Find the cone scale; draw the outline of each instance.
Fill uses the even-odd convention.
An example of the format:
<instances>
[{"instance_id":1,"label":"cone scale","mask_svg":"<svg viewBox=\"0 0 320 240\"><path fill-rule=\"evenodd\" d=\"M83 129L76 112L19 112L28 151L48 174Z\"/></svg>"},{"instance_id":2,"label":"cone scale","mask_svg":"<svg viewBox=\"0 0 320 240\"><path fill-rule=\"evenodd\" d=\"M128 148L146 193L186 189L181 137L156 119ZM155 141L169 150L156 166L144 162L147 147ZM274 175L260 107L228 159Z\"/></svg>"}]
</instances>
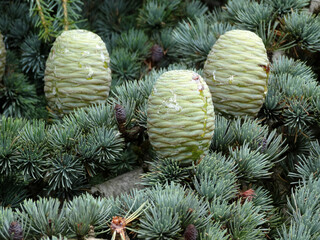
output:
<instances>
[{"instance_id":1,"label":"cone scale","mask_svg":"<svg viewBox=\"0 0 320 240\"><path fill-rule=\"evenodd\" d=\"M155 84L153 91L148 100L147 118L147 127L150 141L153 147L161 157L165 157L172 158L178 161L183 165L189 165L198 160L208 151L214 130L214 110L210 93L208 87L202 77L193 71L183 70L172 70L161 75Z\"/></svg>"},{"instance_id":2,"label":"cone scale","mask_svg":"<svg viewBox=\"0 0 320 240\"><path fill-rule=\"evenodd\" d=\"M227 32L218 39L212 48L208 56L203 69L204 74L204 78L210 89L215 109L225 115L234 116L248 116L255 117L263 104L267 90L267 84L269 63L265 47L261 38L252 32L244 30L232 30Z\"/></svg>"},{"instance_id":3,"label":"cone scale","mask_svg":"<svg viewBox=\"0 0 320 240\"><path fill-rule=\"evenodd\" d=\"M95 103L104 103L109 95L111 80L111 72L109 66L110 59L105 44L99 36L89 31L83 30L70 30L64 32L58 37L54 43L46 63L45 78L44 76L45 84L44 91L50 108L55 112L62 115L70 112L79 107L85 107Z\"/></svg>"}]
</instances>

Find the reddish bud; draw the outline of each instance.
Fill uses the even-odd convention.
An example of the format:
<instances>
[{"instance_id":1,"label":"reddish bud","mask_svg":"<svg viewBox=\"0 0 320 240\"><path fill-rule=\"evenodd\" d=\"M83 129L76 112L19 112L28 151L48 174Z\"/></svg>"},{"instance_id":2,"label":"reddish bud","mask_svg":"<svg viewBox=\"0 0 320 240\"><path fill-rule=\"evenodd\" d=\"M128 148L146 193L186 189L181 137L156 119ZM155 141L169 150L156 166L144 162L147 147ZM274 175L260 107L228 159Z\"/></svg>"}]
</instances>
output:
<instances>
[{"instance_id":1,"label":"reddish bud","mask_svg":"<svg viewBox=\"0 0 320 240\"><path fill-rule=\"evenodd\" d=\"M244 200L252 201L252 200L256 195L253 189L249 189L249 190L242 192L239 194L241 198L246 199Z\"/></svg>"}]
</instances>

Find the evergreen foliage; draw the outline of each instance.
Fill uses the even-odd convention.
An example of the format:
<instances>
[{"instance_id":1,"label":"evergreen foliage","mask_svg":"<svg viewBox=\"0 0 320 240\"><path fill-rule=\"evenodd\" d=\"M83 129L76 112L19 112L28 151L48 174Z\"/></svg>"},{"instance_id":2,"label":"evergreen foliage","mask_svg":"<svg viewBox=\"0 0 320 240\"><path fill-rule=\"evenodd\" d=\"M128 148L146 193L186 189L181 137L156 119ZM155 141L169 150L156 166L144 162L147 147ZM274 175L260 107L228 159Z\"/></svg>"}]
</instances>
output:
<instances>
[{"instance_id":1,"label":"evergreen foliage","mask_svg":"<svg viewBox=\"0 0 320 240\"><path fill-rule=\"evenodd\" d=\"M28 197L30 197L26 184L20 181L13 176L8 176L10 177L3 175L0 179L0 183L2 186L6 186L6 188L1 188L0 193L0 204L4 207L10 207L14 208L19 207L19 205L22 201Z\"/></svg>"},{"instance_id":2,"label":"evergreen foliage","mask_svg":"<svg viewBox=\"0 0 320 240\"><path fill-rule=\"evenodd\" d=\"M17 170L22 173L23 178L31 183L41 179L46 179L47 189L49 192L62 193L66 196L77 188L83 178L82 184L86 182L86 176L92 177L97 168L102 170L109 166L110 161L114 161L121 157L121 152L124 147L123 140L113 124L113 127L104 125L108 123L106 114L111 111L103 113L98 110L105 110L105 106L93 106L90 111L84 112L81 109L72 116L67 116L64 120L64 122L53 124L49 127L45 126L45 122L41 120L26 121L17 119L17 120L3 118L1 122L1 127L2 131L7 131L1 134L3 147L1 157L2 172L7 175L15 174ZM79 120L88 120L93 116L94 120L90 122L95 126L86 125ZM86 129L82 129L81 126L86 126ZM85 144L84 148L80 147Z\"/></svg>"},{"instance_id":3,"label":"evergreen foliage","mask_svg":"<svg viewBox=\"0 0 320 240\"><path fill-rule=\"evenodd\" d=\"M195 188L200 195L205 197L209 201L210 201L219 197L220 200L231 200L235 195L237 191L236 177L235 173L237 170L234 162L231 158L227 159L220 154L213 154L204 158L197 166L194 183Z\"/></svg>"},{"instance_id":4,"label":"evergreen foliage","mask_svg":"<svg viewBox=\"0 0 320 240\"><path fill-rule=\"evenodd\" d=\"M203 228L210 220L210 216L208 213L208 204L196 197L193 193L178 185L173 183L164 186L156 185L154 188L146 190L146 194L150 199L151 206L146 210L146 217L141 219L141 228L139 232L140 237L155 239L166 239L170 237L181 235L181 230L186 228L190 223L194 224L197 229Z\"/></svg>"},{"instance_id":5,"label":"evergreen foliage","mask_svg":"<svg viewBox=\"0 0 320 240\"><path fill-rule=\"evenodd\" d=\"M312 71L306 64L300 61L295 61L287 57L281 57L273 63L271 73L269 80L269 86L275 91L268 92L263 109L263 113L264 120L272 126L282 127L286 128L285 135L289 144L290 152L286 161L286 171L293 171L294 166L300 157L297 155L308 155L308 148L310 148L311 141L313 141L315 133L311 129L317 124L316 121L318 113L313 104L314 100L319 93L319 86L317 82L315 74Z\"/></svg>"},{"instance_id":6,"label":"evergreen foliage","mask_svg":"<svg viewBox=\"0 0 320 240\"><path fill-rule=\"evenodd\" d=\"M41 47L41 42L36 35L32 35L25 39L25 40L21 46L22 56L21 60L22 70L27 73L29 72L33 73L35 78L43 78L44 76L45 64L46 55L42 54Z\"/></svg>"},{"instance_id":7,"label":"evergreen foliage","mask_svg":"<svg viewBox=\"0 0 320 240\"><path fill-rule=\"evenodd\" d=\"M266 239L289 240L320 239L319 199L320 193L320 89L319 84L320 22L318 13L307 12L310 0L221 0L217 1L199 0L96 0L51 1L37 0L0 1L0 31L3 36L7 55L5 72L0 85L0 239L89 239L93 237L104 239L186 239L217 240L232 239L247 240ZM148 99L159 76L169 70L190 69L200 74L211 48L223 33L234 29L250 30L260 36L266 47L270 63L265 69L268 75L268 87L263 106L256 118L227 118L216 114L214 135L207 155L187 167L181 165L173 158L160 158L151 148L148 137L147 120ZM62 118L55 115L47 108L43 87L46 61L54 40L64 29L86 29L96 33L103 39L110 55L112 75L111 91L105 103L76 110ZM140 177L143 189L133 189L118 196L93 197L88 192L94 182L107 180L142 166L145 172Z\"/></svg>"},{"instance_id":8,"label":"evergreen foliage","mask_svg":"<svg viewBox=\"0 0 320 240\"><path fill-rule=\"evenodd\" d=\"M216 23L211 20L214 20L205 16L201 16L193 21L192 20L184 21L178 25L174 32L174 38L177 43L176 47L177 47L180 54L182 54L182 61L191 67L202 67L204 63L211 48L219 36L230 30L234 29L230 24L226 23Z\"/></svg>"},{"instance_id":9,"label":"evergreen foliage","mask_svg":"<svg viewBox=\"0 0 320 240\"><path fill-rule=\"evenodd\" d=\"M264 224L265 220L264 221L265 215L262 213L260 213L260 208L255 206L254 206L252 202L246 201L241 205L239 200L234 206L234 210L231 216L230 226L232 238L245 239L259 239L263 238L266 230L261 226Z\"/></svg>"},{"instance_id":10,"label":"evergreen foliage","mask_svg":"<svg viewBox=\"0 0 320 240\"><path fill-rule=\"evenodd\" d=\"M67 208L66 212L67 218L67 223L70 227L70 231L77 237L83 237L87 235L90 229L90 226L94 226L95 234L107 227L106 225L106 221L109 217L110 211L110 206L105 204L104 200L99 198L97 199L93 198L92 196L87 194L88 195L83 195L75 198L67 204Z\"/></svg>"},{"instance_id":11,"label":"evergreen foliage","mask_svg":"<svg viewBox=\"0 0 320 240\"><path fill-rule=\"evenodd\" d=\"M165 184L169 182L181 183L186 182L187 179L189 174L188 173L188 168L179 166L178 162L173 159L164 158L164 159L160 158L151 162L150 163L150 168L152 169L151 171L147 173L142 175L143 179L143 184L147 186L153 186L157 184Z\"/></svg>"},{"instance_id":12,"label":"evergreen foliage","mask_svg":"<svg viewBox=\"0 0 320 240\"><path fill-rule=\"evenodd\" d=\"M200 239L203 240L225 240L229 239L229 236L226 235L226 230L221 230L221 225L220 227L219 223L216 223L212 224L208 224L205 230L204 231L200 233Z\"/></svg>"},{"instance_id":13,"label":"evergreen foliage","mask_svg":"<svg viewBox=\"0 0 320 240\"><path fill-rule=\"evenodd\" d=\"M18 223L20 227L22 230L22 235L26 237L27 237L30 229L30 225L27 219L25 214L19 215L18 215L10 208L6 208L0 207L1 216L0 221L0 239L2 240L6 240L11 238L9 230L12 223Z\"/></svg>"},{"instance_id":14,"label":"evergreen foliage","mask_svg":"<svg viewBox=\"0 0 320 240\"><path fill-rule=\"evenodd\" d=\"M0 99L2 103L0 107L3 115L8 116L21 118L23 117L28 118L37 117L41 117L41 111L45 111L40 108L44 108L43 104L41 100L37 95L35 85L28 82L26 76L20 73L14 73L4 77L3 82L5 87L0 90Z\"/></svg>"},{"instance_id":15,"label":"evergreen foliage","mask_svg":"<svg viewBox=\"0 0 320 240\"><path fill-rule=\"evenodd\" d=\"M127 50L123 48L118 48L120 49L115 49L110 56L111 60L110 66L113 72L112 78L119 79L117 80L121 82L119 83L123 83L129 80L134 80L138 78L139 78L141 65L138 60L138 57L136 53L127 53Z\"/></svg>"},{"instance_id":16,"label":"evergreen foliage","mask_svg":"<svg viewBox=\"0 0 320 240\"><path fill-rule=\"evenodd\" d=\"M67 30L76 27L76 22L80 19L81 15L81 5L84 3L80 0L68 1L47 2L42 0L38 1L31 0L30 3L30 15L34 16L34 26L40 29L39 34L40 39L44 39L46 42L51 40L50 37L57 37L63 30Z\"/></svg>"},{"instance_id":17,"label":"evergreen foliage","mask_svg":"<svg viewBox=\"0 0 320 240\"><path fill-rule=\"evenodd\" d=\"M320 47L319 32L319 17L315 17L310 14L303 12L300 13L294 12L284 18L285 23L284 31L289 32L291 36L295 41L298 47L302 49L306 49L312 52L319 51Z\"/></svg>"},{"instance_id":18,"label":"evergreen foliage","mask_svg":"<svg viewBox=\"0 0 320 240\"><path fill-rule=\"evenodd\" d=\"M304 179L308 180L310 176L315 176L313 177L318 178L319 176L320 153L320 146L318 141L312 141L311 144L310 155L306 156L305 155L299 156L300 160L299 164L296 165L296 169L297 173L291 173L292 176L295 176Z\"/></svg>"},{"instance_id":19,"label":"evergreen foliage","mask_svg":"<svg viewBox=\"0 0 320 240\"><path fill-rule=\"evenodd\" d=\"M308 6L309 2L308 0L283 0L279 1L273 0L267 0L266 3L270 4L275 10L278 14L284 14L289 12L293 10L299 10L303 8L304 7Z\"/></svg>"},{"instance_id":20,"label":"evergreen foliage","mask_svg":"<svg viewBox=\"0 0 320 240\"><path fill-rule=\"evenodd\" d=\"M18 215L22 216L26 214L30 220L30 225L33 232L38 235L43 236L48 236L50 237L64 232L66 227L65 216L65 210L59 211L60 203L58 199L51 199L41 198L35 202L31 200L24 200L21 211L19 209L17 212Z\"/></svg>"},{"instance_id":21,"label":"evergreen foliage","mask_svg":"<svg viewBox=\"0 0 320 240\"><path fill-rule=\"evenodd\" d=\"M241 0L239 1L228 1L228 4L226 6L230 21L234 22L238 28L241 28L254 31L258 28L261 22L265 22L266 23L272 21L274 16L273 13L273 9L271 5L263 3L258 3L254 1Z\"/></svg>"},{"instance_id":22,"label":"evergreen foliage","mask_svg":"<svg viewBox=\"0 0 320 240\"><path fill-rule=\"evenodd\" d=\"M178 11L179 4L181 3L181 0L174 0L170 1L166 0L162 1L156 0L147 0L143 5L139 13L139 15L137 21L139 26L140 26L147 31L158 31L165 27L170 26L174 23L174 16L176 15L175 12Z\"/></svg>"},{"instance_id":23,"label":"evergreen foliage","mask_svg":"<svg viewBox=\"0 0 320 240\"><path fill-rule=\"evenodd\" d=\"M280 239L299 239L299 237L308 237L308 239L317 239L319 236L319 228L320 226L318 221L319 215L319 206L318 202L319 194L319 179L314 178L311 176L309 180L305 180L299 184L296 190L292 191L291 197L288 201L288 211L292 219L288 231L283 225L283 234Z\"/></svg>"}]
</instances>

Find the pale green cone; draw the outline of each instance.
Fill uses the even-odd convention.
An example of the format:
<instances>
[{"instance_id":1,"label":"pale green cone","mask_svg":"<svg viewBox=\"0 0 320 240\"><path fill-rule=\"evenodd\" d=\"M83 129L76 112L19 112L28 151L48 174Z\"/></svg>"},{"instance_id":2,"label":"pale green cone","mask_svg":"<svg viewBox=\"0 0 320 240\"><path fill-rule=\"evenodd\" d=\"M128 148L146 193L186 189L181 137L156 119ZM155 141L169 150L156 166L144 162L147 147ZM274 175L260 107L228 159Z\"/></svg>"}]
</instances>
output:
<instances>
[{"instance_id":1,"label":"pale green cone","mask_svg":"<svg viewBox=\"0 0 320 240\"><path fill-rule=\"evenodd\" d=\"M2 78L4 74L5 70L6 60L6 52L5 45L3 41L3 37L1 33L0 34L0 83L2 82Z\"/></svg>"},{"instance_id":2,"label":"pale green cone","mask_svg":"<svg viewBox=\"0 0 320 240\"><path fill-rule=\"evenodd\" d=\"M100 37L96 34L86 30L70 30L64 32L58 37L54 43L46 63L45 78L44 76L45 84L44 91L50 108L55 112L59 114L65 114L70 112L76 108L88 106L95 103L104 103L109 94L111 82L111 71L109 67L110 58L107 50L105 44Z\"/></svg>"},{"instance_id":3,"label":"pale green cone","mask_svg":"<svg viewBox=\"0 0 320 240\"><path fill-rule=\"evenodd\" d=\"M186 70L175 70L166 72L159 77L148 100L147 119L147 127L150 141L153 147L160 156L173 158L185 165L189 164L200 159L208 150L213 135L215 118L211 95L207 85L200 75L192 71Z\"/></svg>"},{"instance_id":4,"label":"pale green cone","mask_svg":"<svg viewBox=\"0 0 320 240\"><path fill-rule=\"evenodd\" d=\"M204 78L210 89L215 110L227 115L236 116L256 116L263 104L267 90L268 69L269 63L265 47L261 38L252 32L244 30L232 30L227 32L218 39L212 48L208 56L203 69L204 74Z\"/></svg>"}]
</instances>

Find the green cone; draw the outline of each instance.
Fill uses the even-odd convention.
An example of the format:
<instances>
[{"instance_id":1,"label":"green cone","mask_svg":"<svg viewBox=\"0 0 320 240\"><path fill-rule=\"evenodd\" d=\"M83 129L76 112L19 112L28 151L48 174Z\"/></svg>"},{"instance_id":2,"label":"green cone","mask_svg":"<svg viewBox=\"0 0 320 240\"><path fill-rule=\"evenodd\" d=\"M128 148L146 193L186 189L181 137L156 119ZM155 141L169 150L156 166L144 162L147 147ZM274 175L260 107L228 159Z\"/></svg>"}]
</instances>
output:
<instances>
[{"instance_id":1,"label":"green cone","mask_svg":"<svg viewBox=\"0 0 320 240\"><path fill-rule=\"evenodd\" d=\"M256 116L263 104L267 90L267 84L269 63L265 47L261 38L252 32L243 30L232 30L227 32L218 39L214 45L208 56L204 66L204 78L210 89L215 110L227 115L236 116Z\"/></svg>"},{"instance_id":2,"label":"green cone","mask_svg":"<svg viewBox=\"0 0 320 240\"><path fill-rule=\"evenodd\" d=\"M192 71L184 70L173 70L162 74L156 82L152 93L149 97L147 114L148 118L147 122L147 126L150 142L159 155L163 157L169 157L181 162L184 165L188 165L195 161L200 159L208 150L214 130L214 123L215 119L214 110L210 93L208 87L200 75Z\"/></svg>"},{"instance_id":3,"label":"green cone","mask_svg":"<svg viewBox=\"0 0 320 240\"><path fill-rule=\"evenodd\" d=\"M84 107L96 103L104 103L109 95L111 80L111 72L109 66L110 59L105 44L99 36L89 31L83 30L70 30L64 32L58 37L54 43L46 63L45 78L44 76L45 84L44 91L50 108L58 114L65 114L71 112L74 108Z\"/></svg>"},{"instance_id":4,"label":"green cone","mask_svg":"<svg viewBox=\"0 0 320 240\"><path fill-rule=\"evenodd\" d=\"M3 37L1 33L0 34L0 83L2 82L2 78L4 74L5 70L6 60L6 51L5 46L3 41Z\"/></svg>"}]
</instances>

